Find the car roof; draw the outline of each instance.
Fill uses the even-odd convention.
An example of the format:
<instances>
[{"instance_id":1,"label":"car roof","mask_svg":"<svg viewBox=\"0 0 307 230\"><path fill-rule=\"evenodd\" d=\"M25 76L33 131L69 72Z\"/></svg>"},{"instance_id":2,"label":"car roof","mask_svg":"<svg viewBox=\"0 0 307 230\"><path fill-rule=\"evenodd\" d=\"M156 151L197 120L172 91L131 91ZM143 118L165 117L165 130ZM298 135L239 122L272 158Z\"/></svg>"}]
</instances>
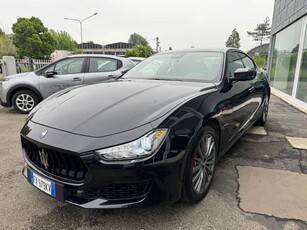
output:
<instances>
[{"instance_id":1,"label":"car roof","mask_svg":"<svg viewBox=\"0 0 307 230\"><path fill-rule=\"evenodd\" d=\"M168 51L160 53L158 54L178 53L181 52L215 52L226 53L230 50L234 50L242 52L244 52L239 49L231 47L224 47L222 48L194 48L178 50L172 51Z\"/></svg>"},{"instance_id":2,"label":"car roof","mask_svg":"<svg viewBox=\"0 0 307 230\"><path fill-rule=\"evenodd\" d=\"M146 58L142 57L128 57L129 59L136 60L144 60Z\"/></svg>"},{"instance_id":3,"label":"car roof","mask_svg":"<svg viewBox=\"0 0 307 230\"><path fill-rule=\"evenodd\" d=\"M75 55L68 56L65 58L71 58L86 57L101 57L112 58L122 60L127 60L127 58L114 55L100 54L79 54Z\"/></svg>"}]
</instances>

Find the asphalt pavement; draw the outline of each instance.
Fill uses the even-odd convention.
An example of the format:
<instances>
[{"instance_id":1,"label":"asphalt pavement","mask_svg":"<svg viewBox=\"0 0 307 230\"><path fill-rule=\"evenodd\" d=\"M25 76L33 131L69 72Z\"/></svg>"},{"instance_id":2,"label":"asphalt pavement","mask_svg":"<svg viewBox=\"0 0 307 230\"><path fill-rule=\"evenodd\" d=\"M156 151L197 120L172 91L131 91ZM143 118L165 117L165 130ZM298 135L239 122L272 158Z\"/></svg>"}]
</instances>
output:
<instances>
[{"instance_id":1,"label":"asphalt pavement","mask_svg":"<svg viewBox=\"0 0 307 230\"><path fill-rule=\"evenodd\" d=\"M17 113L12 109L0 108L0 229L142 229L279 229L307 229L307 213L303 207L307 208L307 191L302 183L307 178L307 150L297 148L288 142L287 137L300 137L303 142L307 136L307 115L293 108L276 97L272 96L268 121L263 130L257 130L244 135L227 153L219 162L212 186L206 198L198 204L191 205L180 202L169 205L156 205L152 207L114 210L87 210L57 201L39 191L28 183L21 174L23 159L21 152L19 132L24 123L26 116ZM298 202L302 206L295 206Z\"/></svg>"}]
</instances>

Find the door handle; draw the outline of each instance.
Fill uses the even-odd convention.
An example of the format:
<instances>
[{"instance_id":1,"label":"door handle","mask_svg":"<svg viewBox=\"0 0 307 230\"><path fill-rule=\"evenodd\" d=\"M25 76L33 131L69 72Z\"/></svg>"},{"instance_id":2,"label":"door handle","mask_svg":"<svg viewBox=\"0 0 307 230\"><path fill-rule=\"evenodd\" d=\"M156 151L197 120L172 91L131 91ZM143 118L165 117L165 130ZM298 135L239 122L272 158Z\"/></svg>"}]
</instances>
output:
<instances>
[{"instance_id":1,"label":"door handle","mask_svg":"<svg viewBox=\"0 0 307 230\"><path fill-rule=\"evenodd\" d=\"M255 87L251 86L253 87L251 87L248 89L251 94L255 89Z\"/></svg>"},{"instance_id":2,"label":"door handle","mask_svg":"<svg viewBox=\"0 0 307 230\"><path fill-rule=\"evenodd\" d=\"M72 81L82 81L82 79L78 77L76 77L72 79L74 80Z\"/></svg>"}]
</instances>

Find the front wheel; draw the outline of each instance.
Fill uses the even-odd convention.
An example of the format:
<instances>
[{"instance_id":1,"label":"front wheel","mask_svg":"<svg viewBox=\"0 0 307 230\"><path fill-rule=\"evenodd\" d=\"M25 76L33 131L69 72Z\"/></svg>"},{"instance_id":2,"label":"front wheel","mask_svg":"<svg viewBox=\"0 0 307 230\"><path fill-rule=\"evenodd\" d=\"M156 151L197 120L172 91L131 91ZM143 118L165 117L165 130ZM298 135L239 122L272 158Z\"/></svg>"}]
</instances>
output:
<instances>
[{"instance_id":1,"label":"front wheel","mask_svg":"<svg viewBox=\"0 0 307 230\"><path fill-rule=\"evenodd\" d=\"M269 107L269 98L267 97L265 97L263 104L263 108L261 118L257 121L255 123L256 126L264 126L265 122L266 123L268 115Z\"/></svg>"},{"instance_id":2,"label":"front wheel","mask_svg":"<svg viewBox=\"0 0 307 230\"><path fill-rule=\"evenodd\" d=\"M209 190L214 175L216 164L217 159L218 141L216 131L210 126L205 126L198 134L196 138L195 144L192 149L187 159L185 171L184 180L183 195L185 200L191 203L195 203L203 199L206 195Z\"/></svg>"},{"instance_id":3,"label":"front wheel","mask_svg":"<svg viewBox=\"0 0 307 230\"><path fill-rule=\"evenodd\" d=\"M29 113L39 102L38 97L32 92L28 90L20 90L13 95L12 102L14 108L19 112L25 114Z\"/></svg>"}]
</instances>

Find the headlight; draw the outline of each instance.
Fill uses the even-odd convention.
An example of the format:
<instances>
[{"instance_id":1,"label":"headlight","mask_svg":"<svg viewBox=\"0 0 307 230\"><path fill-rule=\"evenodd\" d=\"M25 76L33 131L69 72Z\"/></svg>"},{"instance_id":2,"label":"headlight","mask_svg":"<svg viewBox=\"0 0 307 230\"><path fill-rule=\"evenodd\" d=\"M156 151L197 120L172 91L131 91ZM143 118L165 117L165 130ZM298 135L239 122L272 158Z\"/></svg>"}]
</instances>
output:
<instances>
[{"instance_id":1,"label":"headlight","mask_svg":"<svg viewBox=\"0 0 307 230\"><path fill-rule=\"evenodd\" d=\"M100 156L106 160L129 160L147 157L154 153L160 145L164 140L167 134L168 129L158 129L148 133L142 137L132 142L117 146L109 148L98 150L96 151Z\"/></svg>"}]
</instances>

